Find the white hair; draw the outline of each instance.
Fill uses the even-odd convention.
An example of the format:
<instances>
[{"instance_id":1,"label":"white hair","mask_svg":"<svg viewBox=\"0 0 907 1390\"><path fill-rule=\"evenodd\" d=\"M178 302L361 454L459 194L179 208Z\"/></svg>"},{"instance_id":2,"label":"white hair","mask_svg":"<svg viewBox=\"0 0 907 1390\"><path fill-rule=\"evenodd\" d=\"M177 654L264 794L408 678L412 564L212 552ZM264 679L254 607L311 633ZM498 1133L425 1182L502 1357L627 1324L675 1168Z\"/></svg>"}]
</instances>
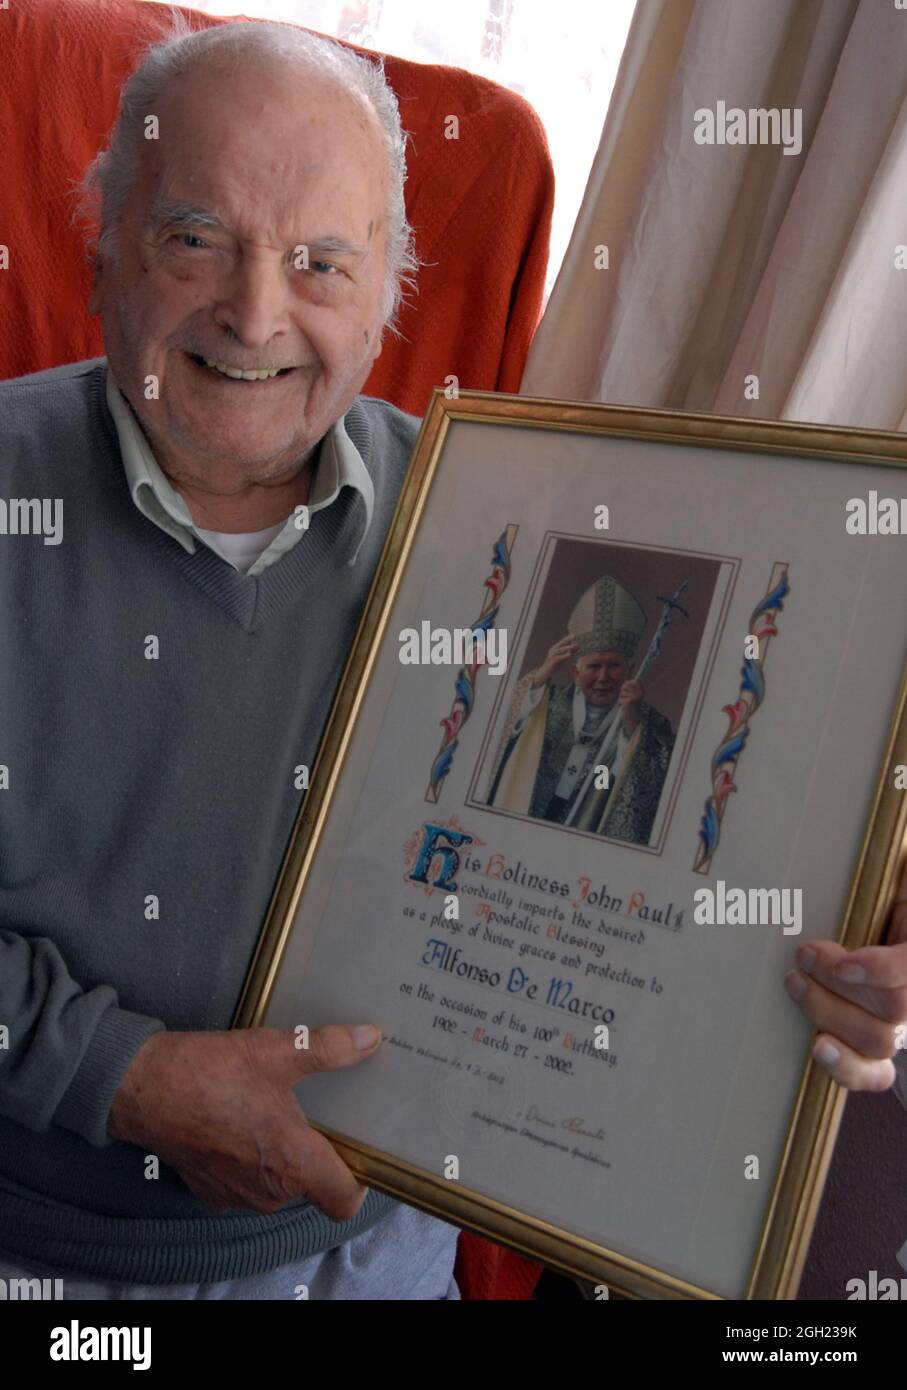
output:
<instances>
[{"instance_id":1,"label":"white hair","mask_svg":"<svg viewBox=\"0 0 907 1390\"><path fill-rule=\"evenodd\" d=\"M395 95L386 79L382 60L364 58L330 39L320 38L293 25L274 22L229 22L196 32L186 17L175 9L169 11L170 30L143 50L139 63L121 89L118 114L107 147L97 155L76 189L77 205L74 217L89 224L85 245L92 263L106 255L116 256L120 214L136 176L145 142L145 119L158 108L163 89L171 78L194 68L214 53L232 58L235 71L252 55L281 59L307 72L334 79L365 98L378 118L384 137L389 166L389 198L385 280L380 313L385 328L396 334L397 318L404 299L404 289L415 289L415 275L419 267L412 229L407 220L403 189L406 179L406 140Z\"/></svg>"}]
</instances>

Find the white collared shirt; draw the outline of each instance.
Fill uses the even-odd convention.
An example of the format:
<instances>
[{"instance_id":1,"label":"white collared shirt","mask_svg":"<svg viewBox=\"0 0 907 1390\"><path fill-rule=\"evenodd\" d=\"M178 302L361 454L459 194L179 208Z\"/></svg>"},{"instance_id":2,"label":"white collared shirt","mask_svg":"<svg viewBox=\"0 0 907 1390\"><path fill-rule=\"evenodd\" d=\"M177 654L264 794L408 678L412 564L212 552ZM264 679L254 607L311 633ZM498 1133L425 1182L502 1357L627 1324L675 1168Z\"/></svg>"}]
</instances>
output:
<instances>
[{"instance_id":1,"label":"white collared shirt","mask_svg":"<svg viewBox=\"0 0 907 1390\"><path fill-rule=\"evenodd\" d=\"M261 531L246 533L227 533L204 530L196 525L185 501L168 480L155 459L148 440L108 366L106 377L106 397L117 431L125 473L134 505L151 521L175 539L190 553L194 553L198 539L243 573L258 575L304 537L307 531L296 523L296 514ZM361 494L366 508L366 525L350 564L354 563L371 523L374 504L374 486L358 450L348 437L341 417L321 440L315 475L307 506L309 515L334 503L342 487L349 485Z\"/></svg>"}]
</instances>

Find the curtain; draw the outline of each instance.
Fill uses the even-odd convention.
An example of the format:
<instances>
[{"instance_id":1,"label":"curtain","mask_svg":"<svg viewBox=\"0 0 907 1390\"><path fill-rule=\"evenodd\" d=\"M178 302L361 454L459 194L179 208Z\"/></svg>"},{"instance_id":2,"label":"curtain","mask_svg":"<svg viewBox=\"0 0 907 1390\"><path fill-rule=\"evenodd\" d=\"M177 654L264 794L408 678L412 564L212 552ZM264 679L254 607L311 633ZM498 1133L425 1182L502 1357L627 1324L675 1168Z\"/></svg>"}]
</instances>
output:
<instances>
[{"instance_id":1,"label":"curtain","mask_svg":"<svg viewBox=\"0 0 907 1390\"><path fill-rule=\"evenodd\" d=\"M639 0L572 239L530 352L520 391L525 394L898 430L907 424L907 13L901 0ZM801 112L801 143L734 143L726 114L724 143L698 143L708 133L702 111L713 111L718 133L720 111L788 109L793 136L796 109Z\"/></svg>"},{"instance_id":2,"label":"curtain","mask_svg":"<svg viewBox=\"0 0 907 1390\"><path fill-rule=\"evenodd\" d=\"M907 424L907 0L638 0L578 219L521 379L522 394L896 430ZM861 1268L907 1269L907 1205L904 1198L905 1115L892 1096L855 1095L848 1102L798 1297L842 1299L847 1277ZM718 143L719 109L801 111L800 149L780 143L731 143L727 118ZM898 1053L895 1095L907 1109L907 1052ZM696 139L708 135L705 111L714 113L713 143Z\"/></svg>"}]
</instances>

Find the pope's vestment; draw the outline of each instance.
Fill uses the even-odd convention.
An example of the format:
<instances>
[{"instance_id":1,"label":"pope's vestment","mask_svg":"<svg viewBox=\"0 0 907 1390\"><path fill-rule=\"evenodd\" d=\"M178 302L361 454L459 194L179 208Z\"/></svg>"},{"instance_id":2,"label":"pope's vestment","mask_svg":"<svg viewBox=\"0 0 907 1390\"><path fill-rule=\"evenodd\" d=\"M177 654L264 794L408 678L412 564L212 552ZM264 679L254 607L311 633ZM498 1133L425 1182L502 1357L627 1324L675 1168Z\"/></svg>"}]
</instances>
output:
<instances>
[{"instance_id":1,"label":"pope's vestment","mask_svg":"<svg viewBox=\"0 0 907 1390\"><path fill-rule=\"evenodd\" d=\"M649 842L674 743L670 721L644 701L639 704L639 724L629 736L621 723L617 740L603 760L598 754L602 729L614 707L595 709L588 705L577 685L549 685L533 690L531 672L516 687L489 784L488 803L496 807L532 817L564 823L604 836L644 844ZM608 767L608 787L595 785L602 777L589 776L590 768Z\"/></svg>"}]
</instances>

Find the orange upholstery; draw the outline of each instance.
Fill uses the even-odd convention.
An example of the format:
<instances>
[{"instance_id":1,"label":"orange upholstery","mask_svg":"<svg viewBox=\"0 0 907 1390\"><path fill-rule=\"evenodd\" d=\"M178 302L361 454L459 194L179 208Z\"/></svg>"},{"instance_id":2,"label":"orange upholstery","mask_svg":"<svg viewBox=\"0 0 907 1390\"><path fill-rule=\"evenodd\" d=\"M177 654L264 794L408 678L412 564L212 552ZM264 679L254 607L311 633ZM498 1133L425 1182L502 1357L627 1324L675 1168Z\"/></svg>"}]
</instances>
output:
<instances>
[{"instance_id":1,"label":"orange upholstery","mask_svg":"<svg viewBox=\"0 0 907 1390\"><path fill-rule=\"evenodd\" d=\"M510 91L462 70L386 58L386 73L400 101L404 127L410 134L406 202L422 262L418 291L401 314L402 341L389 336L364 390L413 413L424 414L432 388L454 375L462 388L517 392L529 344L541 312L553 199L553 173L541 124L528 104ZM99 321L87 313L90 280L78 228L72 224L72 189L103 143L115 117L119 89L139 50L159 33L168 16L163 8L133 0L16 0L0 12L0 88L7 106L0 125L0 244L9 247L9 269L0 273L0 379L100 355L104 350ZM466 1298L528 1298L537 1280L539 1267L474 1236L462 1236L456 1272ZM197 28L226 21L186 11ZM458 117L458 139L445 139L446 117Z\"/></svg>"}]
</instances>

